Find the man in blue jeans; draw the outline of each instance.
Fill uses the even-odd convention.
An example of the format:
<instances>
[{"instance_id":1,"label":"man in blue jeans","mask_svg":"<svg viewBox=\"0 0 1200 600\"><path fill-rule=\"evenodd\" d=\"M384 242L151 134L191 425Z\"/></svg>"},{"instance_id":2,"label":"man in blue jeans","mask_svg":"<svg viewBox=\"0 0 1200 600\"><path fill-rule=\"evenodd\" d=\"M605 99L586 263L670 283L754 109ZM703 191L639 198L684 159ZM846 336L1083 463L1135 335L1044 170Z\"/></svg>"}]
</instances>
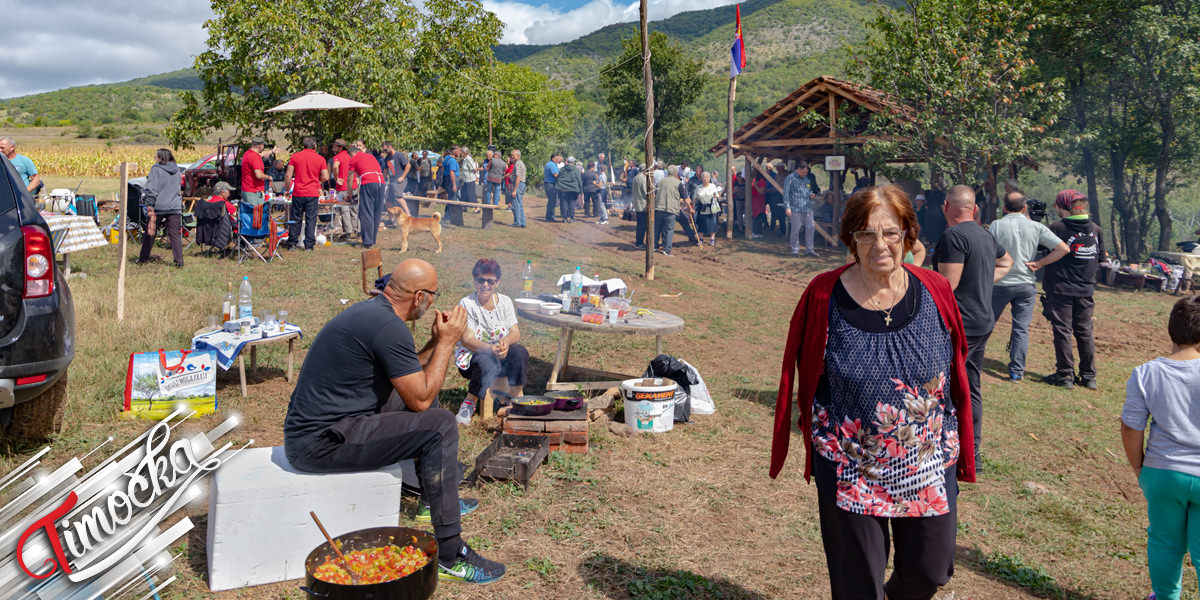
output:
<instances>
[{"instance_id":1,"label":"man in blue jeans","mask_svg":"<svg viewBox=\"0 0 1200 600\"><path fill-rule=\"evenodd\" d=\"M999 244L1007 250L1014 262L1007 275L994 284L992 292L992 306L994 318L998 321L1006 306L1011 306L1012 324L1009 345L1009 379L1013 382L1020 382L1024 375L1029 336L1028 332L1037 296L1036 281L1033 271L1057 261L1069 252L1068 246L1046 226L1029 218L1026 206L1026 198L1019 190L1006 193L1004 200L1005 216L990 225L990 230ZM1051 248L1050 253L1038 260L1033 260L1039 247Z\"/></svg>"},{"instance_id":2,"label":"man in blue jeans","mask_svg":"<svg viewBox=\"0 0 1200 600\"><path fill-rule=\"evenodd\" d=\"M527 172L525 163L521 159L521 151L515 149L511 151L511 161L513 165L513 169L511 183L513 190L511 195L510 206L513 213L514 222L513 227L526 228L526 220L523 205L523 197L526 187L526 178Z\"/></svg>"},{"instance_id":3,"label":"man in blue jeans","mask_svg":"<svg viewBox=\"0 0 1200 600\"><path fill-rule=\"evenodd\" d=\"M561 154L554 153L544 167L543 178L543 185L547 198L547 206L545 216L546 222L556 222L555 215L555 211L558 196L557 191L557 178L559 171L558 161L561 160Z\"/></svg>"}]
</instances>

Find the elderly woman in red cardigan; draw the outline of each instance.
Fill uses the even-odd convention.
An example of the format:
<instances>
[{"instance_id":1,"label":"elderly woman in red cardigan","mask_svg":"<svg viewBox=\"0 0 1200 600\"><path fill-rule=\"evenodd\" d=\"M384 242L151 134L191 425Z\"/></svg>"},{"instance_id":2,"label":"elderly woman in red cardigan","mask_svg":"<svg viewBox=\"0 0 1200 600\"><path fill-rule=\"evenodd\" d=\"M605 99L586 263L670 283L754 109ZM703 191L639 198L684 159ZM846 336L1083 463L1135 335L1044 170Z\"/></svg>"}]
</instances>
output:
<instances>
[{"instance_id":1,"label":"elderly woman in red cardigan","mask_svg":"<svg viewBox=\"0 0 1200 600\"><path fill-rule=\"evenodd\" d=\"M852 251L855 262L814 277L804 292L791 319L777 401L769 476L777 478L787 455L792 422L793 382L798 386L799 427L805 441L805 477L815 476L822 536L833 599L889 598L928 599L952 576L955 546L957 479L974 481L970 404L965 371L965 341L959 310L947 280L938 273L902 263L916 241L919 227L911 203L902 189L889 185L861 189L847 201L839 238ZM890 546L895 544L895 569L885 585L884 578Z\"/></svg>"}]
</instances>

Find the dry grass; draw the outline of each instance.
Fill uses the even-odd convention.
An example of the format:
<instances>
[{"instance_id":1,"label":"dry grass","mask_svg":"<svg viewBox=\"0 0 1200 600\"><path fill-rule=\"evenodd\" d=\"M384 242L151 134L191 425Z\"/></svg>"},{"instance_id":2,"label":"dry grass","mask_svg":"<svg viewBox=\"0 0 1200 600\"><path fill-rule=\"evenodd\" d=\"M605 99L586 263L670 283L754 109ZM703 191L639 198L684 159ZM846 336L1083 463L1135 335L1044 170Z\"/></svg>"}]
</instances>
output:
<instances>
[{"instance_id":1,"label":"dry grass","mask_svg":"<svg viewBox=\"0 0 1200 600\"><path fill-rule=\"evenodd\" d=\"M632 223L549 225L532 218L526 231L499 225L483 232L471 216L470 227L445 229L446 253L433 255L430 239L418 236L408 254L428 259L440 270L443 307L470 291L469 266L480 256L496 257L507 270L500 289L515 295L519 265L532 258L543 290L552 276L582 264L585 270L623 277L636 291L638 304L682 315L688 329L666 339L666 351L697 364L714 392L720 412L666 434L622 440L603 427L592 427L590 455L554 455L526 489L493 483L471 493L482 499L481 509L464 520L467 538L483 552L508 564L510 576L485 590L443 583L439 598L824 598L828 596L813 487L803 482L799 435L794 438L792 458L778 481L766 477L776 382L787 320L807 279L839 262L833 253L815 261L787 258L781 240L718 242L718 248L677 247L675 258L659 257L656 281L641 280L642 255L631 250ZM1146 594L1144 503L1122 459L1116 424L1128 369L1160 352L1170 296L1104 291L1096 297L1102 391L1063 391L1035 382L1052 362L1045 321L1036 316L1030 360L1031 380L1015 386L985 374L987 471L979 484L962 486L957 572L943 598L1131 598ZM356 248L334 247L311 253L288 253L284 263L244 265L189 256L182 271L161 263L130 267L125 323L115 324L115 251L111 248L79 253L72 263L90 276L72 281L78 329L66 431L54 442L53 461L84 454L110 434L129 440L146 426L117 417L129 352L187 347L192 332L217 310L226 283L249 274L259 308L285 308L306 331L301 353L323 323L344 308L339 299L361 299ZM229 412L240 412L247 422L233 436L267 445L282 444L281 426L291 388L283 379L284 351L272 347L260 352L260 369L250 374L250 398L239 397L236 372L219 378L220 411L196 424L209 427ZM579 335L572 356L580 365L639 373L654 352L650 338ZM210 597L204 582L204 518L202 509L193 512L198 527L179 550L189 559L167 597ZM523 340L533 357L531 391L542 389L558 332L522 322ZM218 594L221 598L301 598L295 581ZM474 425L463 430L461 458L470 463L491 437ZM453 408L465 393L465 382L455 374L447 382L442 400ZM400 260L398 231L381 234L386 265ZM0 466L9 468L26 458L31 448L12 448ZM992 341L989 356L1001 356L1007 320ZM542 201L530 197L529 216L541 215ZM1027 492L1026 481L1049 488L1048 495ZM409 524L412 504L399 522Z\"/></svg>"}]
</instances>

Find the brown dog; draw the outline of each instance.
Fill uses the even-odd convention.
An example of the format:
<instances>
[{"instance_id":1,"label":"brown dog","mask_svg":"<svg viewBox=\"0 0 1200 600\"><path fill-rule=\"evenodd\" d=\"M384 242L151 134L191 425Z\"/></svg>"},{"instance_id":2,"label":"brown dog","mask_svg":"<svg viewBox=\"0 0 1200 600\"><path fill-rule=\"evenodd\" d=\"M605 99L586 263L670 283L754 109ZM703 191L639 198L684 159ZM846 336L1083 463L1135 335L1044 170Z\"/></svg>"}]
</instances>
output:
<instances>
[{"instance_id":1,"label":"brown dog","mask_svg":"<svg viewBox=\"0 0 1200 600\"><path fill-rule=\"evenodd\" d=\"M442 253L441 228L440 220L443 216L439 213L435 212L432 217L410 217L401 207L391 207L388 211L402 231L402 244L401 251L405 252L408 248L408 240L410 232L429 231L437 243L437 253Z\"/></svg>"}]
</instances>

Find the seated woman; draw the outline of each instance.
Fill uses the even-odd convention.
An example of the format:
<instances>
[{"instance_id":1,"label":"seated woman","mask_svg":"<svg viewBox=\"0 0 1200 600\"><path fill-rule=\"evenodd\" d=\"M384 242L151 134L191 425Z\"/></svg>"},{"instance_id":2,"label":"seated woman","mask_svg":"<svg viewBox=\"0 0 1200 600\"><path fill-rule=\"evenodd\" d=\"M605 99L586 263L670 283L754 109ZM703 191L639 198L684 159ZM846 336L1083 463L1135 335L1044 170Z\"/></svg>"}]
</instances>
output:
<instances>
[{"instance_id":1,"label":"seated woman","mask_svg":"<svg viewBox=\"0 0 1200 600\"><path fill-rule=\"evenodd\" d=\"M467 326L455 350L455 363L463 377L469 379L468 394L457 415L458 423L469 424L476 406L490 388L506 392L514 397L522 395L527 376L529 357L527 350L519 344L520 334L514 306L510 297L496 292L501 276L501 267L495 260L481 259L471 268L476 291L458 302L467 312Z\"/></svg>"}]
</instances>

